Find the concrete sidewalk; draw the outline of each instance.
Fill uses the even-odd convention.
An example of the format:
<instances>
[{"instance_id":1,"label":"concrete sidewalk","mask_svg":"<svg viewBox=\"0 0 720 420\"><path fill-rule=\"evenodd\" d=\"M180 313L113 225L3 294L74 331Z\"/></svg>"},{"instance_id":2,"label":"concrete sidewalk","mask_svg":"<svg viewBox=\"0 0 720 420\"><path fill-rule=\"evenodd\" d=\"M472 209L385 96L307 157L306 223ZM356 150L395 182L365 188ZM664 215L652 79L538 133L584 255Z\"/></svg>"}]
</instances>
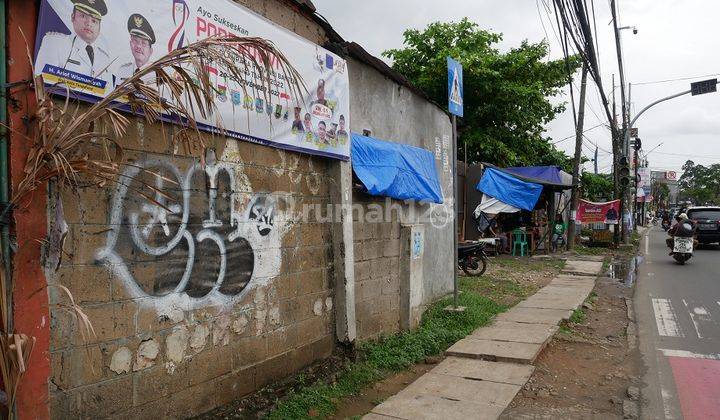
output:
<instances>
[{"instance_id":1,"label":"concrete sidewalk","mask_svg":"<svg viewBox=\"0 0 720 420\"><path fill-rule=\"evenodd\" d=\"M531 365L558 329L558 324L570 317L573 311L581 305L593 289L596 277L600 274L602 263L583 261L567 261L563 274L559 275L537 293L496 318L492 324L478 329L446 350L447 358L429 372L419 378L402 391L374 408L364 419L497 419L530 377L535 367Z\"/></svg>"}]
</instances>

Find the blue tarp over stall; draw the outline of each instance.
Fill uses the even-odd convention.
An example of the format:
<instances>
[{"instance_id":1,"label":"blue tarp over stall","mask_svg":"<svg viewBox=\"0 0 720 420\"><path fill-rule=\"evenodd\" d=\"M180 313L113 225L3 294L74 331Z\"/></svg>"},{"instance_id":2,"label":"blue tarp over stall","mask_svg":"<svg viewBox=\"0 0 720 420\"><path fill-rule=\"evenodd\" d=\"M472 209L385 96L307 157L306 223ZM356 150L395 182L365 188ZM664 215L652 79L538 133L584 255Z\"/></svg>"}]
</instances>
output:
<instances>
[{"instance_id":1,"label":"blue tarp over stall","mask_svg":"<svg viewBox=\"0 0 720 420\"><path fill-rule=\"evenodd\" d=\"M353 170L370 195L385 196L403 200L408 199L430 201L438 204L443 202L443 198L436 168L434 156L430 151L417 147L380 140L370 137L352 133L351 152Z\"/></svg>"},{"instance_id":2,"label":"blue tarp over stall","mask_svg":"<svg viewBox=\"0 0 720 420\"><path fill-rule=\"evenodd\" d=\"M543 190L543 186L539 184L524 181L517 178L512 175L493 168L487 168L476 188L483 193L496 199L502 202L527 211L533 210Z\"/></svg>"},{"instance_id":3,"label":"blue tarp over stall","mask_svg":"<svg viewBox=\"0 0 720 420\"><path fill-rule=\"evenodd\" d=\"M560 168L557 166L537 166L535 167L513 167L503 168L504 172L508 172L527 178L532 178L554 184L564 184L560 176Z\"/></svg>"}]
</instances>

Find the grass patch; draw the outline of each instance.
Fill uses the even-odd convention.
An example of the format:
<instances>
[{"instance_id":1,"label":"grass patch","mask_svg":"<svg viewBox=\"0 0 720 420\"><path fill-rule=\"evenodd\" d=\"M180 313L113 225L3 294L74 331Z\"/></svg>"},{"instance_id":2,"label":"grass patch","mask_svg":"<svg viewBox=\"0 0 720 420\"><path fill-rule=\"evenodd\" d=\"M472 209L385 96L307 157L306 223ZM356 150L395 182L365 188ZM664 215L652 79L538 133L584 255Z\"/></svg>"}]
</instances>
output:
<instances>
[{"instance_id":1,"label":"grass patch","mask_svg":"<svg viewBox=\"0 0 720 420\"><path fill-rule=\"evenodd\" d=\"M425 312L420 327L414 331L398 333L379 340L361 343L358 347L362 356L360 361L349 364L333 384L319 382L291 393L269 414L269 419L280 419L323 418L335 412L337 402L342 398L356 394L364 387L381 379L394 372L402 371L423 360L428 356L438 355L454 343L463 338L479 327L488 323L493 316L505 310L506 308L472 290L465 290L459 297L459 304L468 308L463 312L447 312L443 309L452 303L452 298L445 298L434 304Z\"/></svg>"},{"instance_id":2,"label":"grass patch","mask_svg":"<svg viewBox=\"0 0 720 420\"><path fill-rule=\"evenodd\" d=\"M575 309L569 319L569 323L570 322L574 324L580 324L584 322L586 316L585 311L581 308L577 308L579 309Z\"/></svg>"}]
</instances>

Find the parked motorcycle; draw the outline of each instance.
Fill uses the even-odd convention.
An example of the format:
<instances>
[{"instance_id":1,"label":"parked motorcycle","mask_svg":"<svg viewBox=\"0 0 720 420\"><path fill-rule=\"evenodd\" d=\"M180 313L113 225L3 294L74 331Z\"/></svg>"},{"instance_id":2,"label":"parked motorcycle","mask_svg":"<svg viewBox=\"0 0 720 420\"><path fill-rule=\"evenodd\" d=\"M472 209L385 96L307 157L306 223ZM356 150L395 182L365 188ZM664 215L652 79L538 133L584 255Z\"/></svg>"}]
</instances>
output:
<instances>
[{"instance_id":1,"label":"parked motorcycle","mask_svg":"<svg viewBox=\"0 0 720 420\"><path fill-rule=\"evenodd\" d=\"M664 231L668 231L669 230L671 226L671 222L668 220L663 220L661 225Z\"/></svg>"},{"instance_id":2,"label":"parked motorcycle","mask_svg":"<svg viewBox=\"0 0 720 420\"><path fill-rule=\"evenodd\" d=\"M474 242L467 244L458 244L458 266L469 276L481 276L486 270L488 262L488 257L485 251L486 242Z\"/></svg>"}]
</instances>

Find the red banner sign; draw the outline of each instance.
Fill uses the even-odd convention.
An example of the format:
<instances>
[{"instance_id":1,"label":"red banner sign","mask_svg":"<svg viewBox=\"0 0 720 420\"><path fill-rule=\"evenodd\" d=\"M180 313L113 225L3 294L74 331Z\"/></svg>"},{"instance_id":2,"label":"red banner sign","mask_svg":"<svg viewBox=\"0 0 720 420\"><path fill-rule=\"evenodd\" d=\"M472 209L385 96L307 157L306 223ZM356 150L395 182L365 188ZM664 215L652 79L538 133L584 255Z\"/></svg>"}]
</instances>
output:
<instances>
[{"instance_id":1,"label":"red banner sign","mask_svg":"<svg viewBox=\"0 0 720 420\"><path fill-rule=\"evenodd\" d=\"M617 224L619 219L620 209L620 200L616 200L603 203L595 203L584 200L580 200L578 207L577 216L578 221L582 223L596 223Z\"/></svg>"}]
</instances>

